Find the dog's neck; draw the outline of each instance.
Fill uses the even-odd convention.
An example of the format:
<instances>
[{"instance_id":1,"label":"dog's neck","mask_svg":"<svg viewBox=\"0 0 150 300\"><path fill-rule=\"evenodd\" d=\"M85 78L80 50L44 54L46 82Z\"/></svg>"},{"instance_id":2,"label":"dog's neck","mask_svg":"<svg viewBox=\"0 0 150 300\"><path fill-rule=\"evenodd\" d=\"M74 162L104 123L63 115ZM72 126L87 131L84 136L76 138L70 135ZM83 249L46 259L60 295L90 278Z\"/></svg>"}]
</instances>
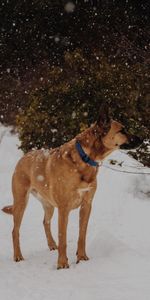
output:
<instances>
[{"instance_id":1,"label":"dog's neck","mask_svg":"<svg viewBox=\"0 0 150 300\"><path fill-rule=\"evenodd\" d=\"M80 134L76 136L76 138L65 144L61 147L59 149L59 155L70 162L70 167L75 167L75 168L81 176L83 181L89 183L95 180L98 169L98 167L89 166L88 164L83 161L82 162L82 158L79 158L79 154L77 150L75 145L77 140L80 143L84 151L92 160L101 161L110 153L110 149L107 149L104 145L102 141L102 132L101 128L97 128L96 126L92 126Z\"/></svg>"},{"instance_id":2,"label":"dog's neck","mask_svg":"<svg viewBox=\"0 0 150 300\"><path fill-rule=\"evenodd\" d=\"M102 131L100 127L95 124L94 125L86 130L82 133L77 136L77 138L83 148L85 152L91 159L96 160L102 160L111 152L109 148L108 150L104 144L103 145L102 135Z\"/></svg>"}]
</instances>

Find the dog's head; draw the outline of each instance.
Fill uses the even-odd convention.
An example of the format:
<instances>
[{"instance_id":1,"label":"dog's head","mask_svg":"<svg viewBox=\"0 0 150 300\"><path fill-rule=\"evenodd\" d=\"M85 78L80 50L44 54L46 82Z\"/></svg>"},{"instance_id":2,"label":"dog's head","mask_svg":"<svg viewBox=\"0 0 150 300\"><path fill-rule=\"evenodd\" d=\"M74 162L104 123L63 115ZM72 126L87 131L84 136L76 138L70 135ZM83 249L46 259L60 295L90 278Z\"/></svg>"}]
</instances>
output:
<instances>
[{"instance_id":1,"label":"dog's head","mask_svg":"<svg viewBox=\"0 0 150 300\"><path fill-rule=\"evenodd\" d=\"M117 121L109 119L109 117L104 116L100 116L99 120L98 120L97 124L101 130L102 141L105 147L111 150L114 150L119 148L124 149L131 150L129 149L134 149L138 147L142 144L143 140L138 137L134 135L129 134L124 125Z\"/></svg>"}]
</instances>

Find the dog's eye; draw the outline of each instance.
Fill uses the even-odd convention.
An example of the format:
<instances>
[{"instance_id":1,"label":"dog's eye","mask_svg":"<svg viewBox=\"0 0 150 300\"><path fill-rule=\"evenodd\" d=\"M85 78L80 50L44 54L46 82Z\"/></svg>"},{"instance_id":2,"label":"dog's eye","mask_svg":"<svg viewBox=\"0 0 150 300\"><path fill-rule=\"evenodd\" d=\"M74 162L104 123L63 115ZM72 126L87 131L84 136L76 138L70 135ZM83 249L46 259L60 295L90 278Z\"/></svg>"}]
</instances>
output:
<instances>
[{"instance_id":1,"label":"dog's eye","mask_svg":"<svg viewBox=\"0 0 150 300\"><path fill-rule=\"evenodd\" d=\"M126 134L126 132L124 128L122 128L119 132L123 134Z\"/></svg>"}]
</instances>

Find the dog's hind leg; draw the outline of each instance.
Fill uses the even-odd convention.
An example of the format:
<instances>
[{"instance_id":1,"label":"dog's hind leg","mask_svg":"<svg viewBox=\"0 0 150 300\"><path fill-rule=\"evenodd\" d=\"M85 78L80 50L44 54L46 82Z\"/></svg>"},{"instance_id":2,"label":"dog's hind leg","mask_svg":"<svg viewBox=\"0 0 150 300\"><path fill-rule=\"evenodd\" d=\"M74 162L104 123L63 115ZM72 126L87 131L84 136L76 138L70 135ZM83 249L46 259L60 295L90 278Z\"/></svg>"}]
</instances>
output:
<instances>
[{"instance_id":1,"label":"dog's hind leg","mask_svg":"<svg viewBox=\"0 0 150 300\"><path fill-rule=\"evenodd\" d=\"M28 200L29 191L30 187L30 183L28 179L20 175L19 176L14 174L13 178L12 187L13 194L14 198L13 211L14 227L12 233L13 242L14 252L14 261L18 262L22 260L23 260L23 258L20 247L19 236L19 231L21 223L23 216Z\"/></svg>"},{"instance_id":2,"label":"dog's hind leg","mask_svg":"<svg viewBox=\"0 0 150 300\"><path fill-rule=\"evenodd\" d=\"M57 249L57 246L53 238L51 231L51 219L53 215L54 211L54 207L50 205L48 206L44 206L43 204L43 206L45 213L43 223L46 236L48 245L50 250L54 250Z\"/></svg>"}]
</instances>

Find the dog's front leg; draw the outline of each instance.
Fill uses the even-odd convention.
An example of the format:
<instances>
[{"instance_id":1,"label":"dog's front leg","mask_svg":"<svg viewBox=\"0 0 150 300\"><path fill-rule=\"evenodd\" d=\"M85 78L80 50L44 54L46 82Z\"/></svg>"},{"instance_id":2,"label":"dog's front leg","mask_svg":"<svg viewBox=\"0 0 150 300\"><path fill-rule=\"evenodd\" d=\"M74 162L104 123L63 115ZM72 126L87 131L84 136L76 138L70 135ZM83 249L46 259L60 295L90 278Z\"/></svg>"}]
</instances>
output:
<instances>
[{"instance_id":1,"label":"dog's front leg","mask_svg":"<svg viewBox=\"0 0 150 300\"><path fill-rule=\"evenodd\" d=\"M91 210L91 203L84 201L83 202L80 209L79 222L79 237L78 241L77 256L77 262L78 264L80 260L88 260L89 258L87 257L85 247L86 249L86 235L88 223Z\"/></svg>"},{"instance_id":2,"label":"dog's front leg","mask_svg":"<svg viewBox=\"0 0 150 300\"><path fill-rule=\"evenodd\" d=\"M69 211L63 208L59 208L58 211L58 230L59 238L58 236L59 241L58 252L58 260L57 269L69 268L68 260L66 251L67 249L67 229L68 219Z\"/></svg>"}]
</instances>

